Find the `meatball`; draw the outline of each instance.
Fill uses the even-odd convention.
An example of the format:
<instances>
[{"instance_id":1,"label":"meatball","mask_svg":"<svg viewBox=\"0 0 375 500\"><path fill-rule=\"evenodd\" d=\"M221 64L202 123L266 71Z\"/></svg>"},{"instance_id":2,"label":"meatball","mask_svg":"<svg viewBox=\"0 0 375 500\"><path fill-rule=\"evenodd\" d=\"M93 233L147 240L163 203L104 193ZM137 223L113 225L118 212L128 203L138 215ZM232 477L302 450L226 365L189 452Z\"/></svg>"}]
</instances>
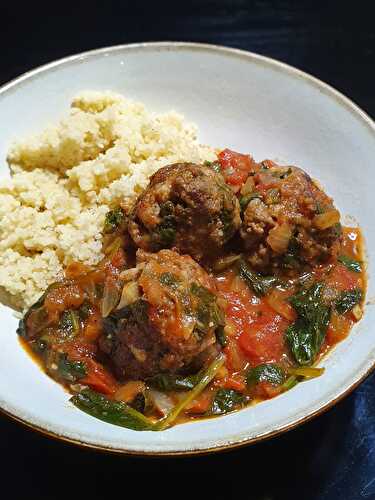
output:
<instances>
[{"instance_id":1,"label":"meatball","mask_svg":"<svg viewBox=\"0 0 375 500\"><path fill-rule=\"evenodd\" d=\"M124 279L128 276L132 281L125 283L124 290L132 290L131 295L123 292L119 309L104 320L104 333L99 342L101 349L111 359L115 373L121 379L144 379L158 373L173 373L193 367L198 370L201 364L217 350L215 331L223 322L223 317L216 300L215 285L212 279L190 256L181 255L171 250L162 250L155 254L150 254L138 249L136 268L126 271Z\"/></svg>"},{"instance_id":2,"label":"meatball","mask_svg":"<svg viewBox=\"0 0 375 500\"><path fill-rule=\"evenodd\" d=\"M217 173L210 167L191 163L176 163L162 168L151 177L150 184L139 198L131 214L128 229L133 240L138 247L148 251L156 251L162 248L177 248L180 252L189 254L198 260L216 254L220 249L234 234L241 224L239 203L233 192L225 183L221 174Z\"/></svg>"},{"instance_id":3,"label":"meatball","mask_svg":"<svg viewBox=\"0 0 375 500\"><path fill-rule=\"evenodd\" d=\"M240 233L248 253L248 259L251 265L261 271L268 271L272 268L299 268L306 265L310 266L327 260L337 253L341 236L340 215L333 205L332 199L325 194L304 171L296 167L281 167L271 162L266 162L267 168L260 169L247 183L246 187L249 192L241 199L241 204L244 209Z\"/></svg>"}]
</instances>

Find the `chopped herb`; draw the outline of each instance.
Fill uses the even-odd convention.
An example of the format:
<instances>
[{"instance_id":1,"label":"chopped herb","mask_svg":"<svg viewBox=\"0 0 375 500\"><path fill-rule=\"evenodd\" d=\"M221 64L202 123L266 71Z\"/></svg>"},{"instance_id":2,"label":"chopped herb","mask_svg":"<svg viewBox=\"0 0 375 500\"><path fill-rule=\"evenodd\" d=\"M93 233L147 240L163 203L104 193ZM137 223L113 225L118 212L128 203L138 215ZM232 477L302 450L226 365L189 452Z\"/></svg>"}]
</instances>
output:
<instances>
[{"instance_id":1,"label":"chopped herb","mask_svg":"<svg viewBox=\"0 0 375 500\"><path fill-rule=\"evenodd\" d=\"M216 296L206 288L193 282L190 289L191 293L199 299L199 303L196 310L197 320L198 325L197 326L198 330L205 331L209 328L215 328L220 325L224 325L224 316L216 301Z\"/></svg>"},{"instance_id":2,"label":"chopped herb","mask_svg":"<svg viewBox=\"0 0 375 500\"><path fill-rule=\"evenodd\" d=\"M161 274L159 279L160 283L173 289L177 288L179 284L179 280L175 274L169 272L165 272Z\"/></svg>"},{"instance_id":3,"label":"chopped herb","mask_svg":"<svg viewBox=\"0 0 375 500\"><path fill-rule=\"evenodd\" d=\"M218 415L227 413L236 409L244 405L246 401L246 397L239 392L231 389L219 389L216 394L212 402L211 407L209 413L213 415Z\"/></svg>"},{"instance_id":4,"label":"chopped herb","mask_svg":"<svg viewBox=\"0 0 375 500\"><path fill-rule=\"evenodd\" d=\"M274 363L264 363L250 369L247 373L246 380L248 386L253 386L261 382L268 382L275 386L281 385L285 379L285 372L281 367Z\"/></svg>"},{"instance_id":5,"label":"chopped herb","mask_svg":"<svg viewBox=\"0 0 375 500\"><path fill-rule=\"evenodd\" d=\"M267 294L272 288L280 283L279 279L273 276L263 276L251 270L248 264L241 258L239 261L239 275L254 292L257 296L263 296Z\"/></svg>"},{"instance_id":6,"label":"chopped herb","mask_svg":"<svg viewBox=\"0 0 375 500\"><path fill-rule=\"evenodd\" d=\"M298 315L297 320L286 330L285 335L286 341L296 361L300 365L310 365L315 361L325 337L330 319L330 308L322 302L322 293L324 285L321 283L316 283L307 289L304 289L289 299L291 303Z\"/></svg>"},{"instance_id":7,"label":"chopped herb","mask_svg":"<svg viewBox=\"0 0 375 500\"><path fill-rule=\"evenodd\" d=\"M106 215L104 225L104 233L111 233L115 231L125 220L125 215L121 207L118 207L113 210L109 211Z\"/></svg>"},{"instance_id":8,"label":"chopped herb","mask_svg":"<svg viewBox=\"0 0 375 500\"><path fill-rule=\"evenodd\" d=\"M338 257L338 261L344 265L347 269L353 272L359 273L362 271L362 267L361 262L344 255L342 255Z\"/></svg>"},{"instance_id":9,"label":"chopped herb","mask_svg":"<svg viewBox=\"0 0 375 500\"><path fill-rule=\"evenodd\" d=\"M355 305L359 304L362 300L362 290L358 289L347 291L343 291L338 298L335 303L335 307L338 313L344 314L351 310Z\"/></svg>"}]
</instances>

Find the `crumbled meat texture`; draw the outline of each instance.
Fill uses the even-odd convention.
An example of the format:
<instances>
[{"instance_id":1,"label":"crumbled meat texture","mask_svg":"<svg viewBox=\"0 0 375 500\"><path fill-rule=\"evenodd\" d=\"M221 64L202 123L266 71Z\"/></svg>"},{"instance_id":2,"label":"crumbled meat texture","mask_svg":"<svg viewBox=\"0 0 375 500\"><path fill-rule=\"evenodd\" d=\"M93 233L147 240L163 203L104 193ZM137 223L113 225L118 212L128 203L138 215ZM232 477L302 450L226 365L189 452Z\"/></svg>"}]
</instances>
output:
<instances>
[{"instance_id":1,"label":"crumbled meat texture","mask_svg":"<svg viewBox=\"0 0 375 500\"><path fill-rule=\"evenodd\" d=\"M183 253L187 253L199 261L204 257L215 255L240 227L240 210L238 200L232 191L225 183L222 175L207 166L190 163L179 163L162 168L152 176L149 186L138 199L130 219L129 232L136 245L141 248L148 251L154 251L164 248L175 248Z\"/></svg>"},{"instance_id":2,"label":"crumbled meat texture","mask_svg":"<svg viewBox=\"0 0 375 500\"><path fill-rule=\"evenodd\" d=\"M275 164L269 168L260 170L254 177L254 186L253 191L256 197L250 200L244 211L240 233L245 245L249 262L254 268L264 272L269 272L280 267L312 265L326 260L337 252L341 235L341 229L339 223L327 229L320 230L314 226L313 220L316 215L334 209L333 201L325 194L304 171L296 167L280 167ZM273 250L267 240L271 230L283 224L290 228L291 235L287 251L281 255Z\"/></svg>"},{"instance_id":3,"label":"crumbled meat texture","mask_svg":"<svg viewBox=\"0 0 375 500\"><path fill-rule=\"evenodd\" d=\"M100 348L111 360L115 373L120 380L133 379L144 379L160 372L175 373L193 367L199 369L213 350L217 348L214 325L210 325L205 331L197 331L194 304L195 297L190 294L192 282L206 289L211 293L215 291L214 280L189 256L182 256L172 250L162 250L154 255L138 249L137 262L141 269L139 276L135 274L141 296L137 302L117 311L104 320L104 332L99 341Z\"/></svg>"}]
</instances>

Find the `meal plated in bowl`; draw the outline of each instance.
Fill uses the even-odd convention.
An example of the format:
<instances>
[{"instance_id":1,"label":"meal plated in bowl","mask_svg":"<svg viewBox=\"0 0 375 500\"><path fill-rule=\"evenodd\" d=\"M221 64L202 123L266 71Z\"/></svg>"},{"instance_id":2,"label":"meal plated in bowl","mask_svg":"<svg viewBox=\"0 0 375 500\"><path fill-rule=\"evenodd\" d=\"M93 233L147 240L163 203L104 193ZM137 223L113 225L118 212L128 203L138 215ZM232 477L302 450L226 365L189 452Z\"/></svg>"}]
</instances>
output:
<instances>
[{"instance_id":1,"label":"meal plated in bowl","mask_svg":"<svg viewBox=\"0 0 375 500\"><path fill-rule=\"evenodd\" d=\"M293 364L288 362L284 366L281 366L283 374L281 377L292 376L290 369L297 367L291 366L297 362L299 365L312 364L322 345L321 335L317 335L318 340L313 349L310 344L309 351L298 349L298 338L302 330L301 323L305 322L310 313L302 303L304 298L309 303L311 300L321 299L323 292L319 283L323 280L311 280L308 287L307 285L297 290L283 286L287 280L283 276L285 269L289 269L288 280L296 279L290 275L290 266L301 266L300 273L307 271L306 267L315 272L316 266L323 266L323 262L337 262L337 258L343 261L345 257L356 258L355 260L363 260L358 252L358 242L350 247L349 242L357 238L357 231L343 231L343 235L331 230L338 222L338 212L320 188L312 180L301 171L293 167L285 167L272 162L265 162L264 165L257 164L246 155L236 155L232 151L223 149L228 144L221 140L222 147L214 152L218 159L213 158L199 162L189 157L178 157L179 166L174 163L164 163L170 166L166 168L173 171L165 175L159 175L159 179L152 187L141 186L150 193L146 200L155 199L161 192L168 198L160 200L168 205L162 209L162 221L153 222L147 226L147 216L156 217L153 211L148 209L147 202L138 210L137 206L123 207L125 217L129 217L126 230L122 228L121 238L130 240L130 246L142 247L134 257L134 264L130 263L118 269L119 275L131 271L134 274L129 291L132 287L135 294L140 293L140 301L150 303L149 293L155 289L155 274L159 279L158 284L162 275L168 272L166 270L159 274L154 270L157 263L159 267L163 260L173 259L168 261L173 269L181 269L179 262L188 252L194 254L195 265L200 266L197 281L197 287L190 288L185 284L187 282L176 273L170 273L172 276L167 275L171 284L176 275L187 300L193 304L190 308L195 311L193 323L196 325L199 305L193 303L202 301L202 291L213 293L215 290L210 290L208 284L201 281L206 274L217 282L214 284L221 294L236 293L243 296L247 295L248 303L260 303L259 311L246 311L251 316L252 313L258 317L252 323L256 323L252 333L250 330L243 332L239 336L243 341L239 342L241 354L246 353L246 361L250 366L245 366L242 374L242 384L245 384L244 379L249 380L252 385L251 379L262 383L270 380L256 380L256 374L249 375L249 369L253 369L261 365L273 365L261 368L268 374L274 370L274 373L280 368L281 359L275 359L275 352L273 349L268 360L261 341L262 355L259 357L258 344L254 347L243 339L257 338L257 333L262 333L258 337L268 337L263 333L272 330L276 334L272 338L277 337L277 328L275 329L275 323L282 325L282 336L284 339L286 330L290 333L286 337L289 338L288 352L278 353L285 356L292 355ZM194 224L193 205L189 206L185 201L196 192L196 186L190 183L198 174L212 169L208 175L210 179L216 179L215 175L225 179L227 185L232 192L232 195L227 195L218 203L219 209L212 212L210 203L203 203L201 209L213 218L211 229L206 236L207 246L201 245L201 239L189 238L188 224L184 223L184 220L190 221L190 226L194 231L198 227L201 235L205 225L198 226ZM129 351L133 347L133 358L138 356L138 363L133 363L133 379L138 383L141 376L142 382L147 384L146 379L156 375L153 370L147 365L147 369L150 373L144 373L144 367L140 368L145 353L134 350L134 348L142 350L139 345L134 345L134 328L132 326L129 331L129 324L134 326L134 315L132 311L129 317L129 304L124 305L128 307L125 317L115 318L121 325L115 325L115 347L105 347L103 342L100 348L107 357L113 350L116 360L111 358L124 377L125 366L129 366ZM160 340L156 340L155 345L162 345L163 351L170 349L171 352L164 353L161 359L157 351L152 364L163 371L161 373L181 377L199 374L199 369L209 368L203 360L203 365L192 368L187 366L198 358L205 349L198 350L189 343L186 346L190 354L186 357L186 348L180 349L178 354L175 352L174 336L168 334L168 327L165 328L162 315L159 318L163 327L152 334ZM357 289L364 287L364 281L354 283L355 280L363 280L363 276L348 269L342 261L334 265L343 266L337 274L341 278L346 277L342 270L343 267L351 274L349 275L353 282L346 281L345 285L337 285L337 276L333 278L335 294L332 295L332 290L328 297L324 297L324 306L321 312L320 325L326 323L325 307L338 313L337 304L339 299L337 292L352 291L352 300L360 301L361 298ZM233 407L240 407L249 400L255 399L254 389L247 386L246 390L240 390L240 384L235 389L218 385L218 379L225 385L230 375L223 372L223 367L219 368L221 376L215 378L215 393L208 403L208 412L206 407L205 415L214 413L213 409L219 406L217 401L215 402L217 391L224 391L224 404L229 395L234 396L243 395L242 402L240 396ZM219 419L201 421L193 425L212 429L212 422L222 422L223 428L226 427L225 421L241 418L236 415L246 414L249 421L259 417L259 408L279 399L280 403L295 390L301 394L302 388L298 386L267 403L263 403ZM210 347L217 349L217 345L221 337L221 342L225 343L227 340L217 331L221 326L226 334L231 333L230 323L220 317L217 323L209 321L208 326L212 323L212 328L215 327L215 340L207 327L201 340L203 343L210 338ZM245 184L251 170L249 167L239 168L241 178L244 169L246 173L241 184L231 183L230 176L233 176L233 162L235 158L243 163L246 157L253 169L253 181ZM184 205L179 200L171 199L167 189L165 194L162 186L168 183L174 187L169 192L173 193L177 190L176 180L184 179L180 182L181 186L180 194L184 198ZM303 192L309 195L302 201L305 210L309 211L308 216L301 211L301 204L294 202L293 211L290 200L298 199L298 192L296 196L296 186L303 186ZM198 199L209 200L211 195L216 200L220 197L208 189L212 184L203 182L199 185L204 196ZM224 316L228 316L228 297L217 297L220 312L224 312ZM278 299L282 304L287 304L288 311L276 312L276 318L270 318L270 309L274 312ZM111 252L113 243L116 246L116 229L113 234L108 233L104 243L104 252L108 243ZM138 318L136 340L148 338L150 334L143 331L140 335ZM316 385L314 381L299 385L313 390ZM322 332L320 327L313 326L308 328L316 333ZM169 399L181 398L181 394L169 394ZM75 269L71 262L62 266L66 269ZM181 175L175 177L172 172L182 168ZM168 287L168 279L166 283L161 283L162 293ZM225 205L225 217L216 217L215 214L220 215ZM112 309L107 316L106 311L100 313L111 319ZM69 308L78 311L78 303ZM166 347L165 334L169 338L168 349ZM152 329L159 323L153 318ZM128 245L128 242L121 242L121 249ZM185 272L189 268L185 261L183 268ZM327 369L321 380L327 380ZM224 229L228 226L229 231L226 237ZM87 325L82 324L79 327L85 330ZM55 302L46 297L48 304ZM311 208L311 199L315 204L314 209ZM150 287L150 274L154 285ZM191 426L189 423L175 428ZM68 279L78 279L78 276L71 276ZM102 309L102 305L94 304L95 307ZM294 193L289 197L284 194L290 192ZM322 179L325 189L328 183ZM59 311L62 313L68 312L64 308ZM215 172L219 163L220 172ZM163 246L169 247L170 250L163 250ZM213 363L220 355L213 357ZM93 268L102 264L94 263ZM289 318L278 313L284 312ZM293 217L285 216L293 212ZM210 294L205 293L205 301ZM189 373L181 373L189 368ZM162 254L164 252L171 252L170 255ZM266 184L271 181L277 185ZM292 298L287 300L288 292ZM253 425L255 431L259 424ZM298 247L297 256L294 247ZM269 287L264 294L264 287ZM172 430L166 431L169 436ZM236 323L239 331L240 323ZM320 180L319 175L313 175ZM337 204L342 209L342 203ZM150 253L156 257L150 258ZM285 295L280 299L280 293ZM345 311L343 314L353 314ZM233 195L237 200L233 202ZM328 358L328 365L332 355ZM151 240L151 249L148 244ZM334 355L339 351L335 349ZM112 211L117 209L112 206ZM259 384L254 385L259 389ZM303 220L303 216L309 220ZM293 245L289 245L295 239ZM55 292L55 300L58 292ZM194 295L194 299L188 296ZM225 346L224 351L229 349ZM237 384L241 379L238 377ZM180 247L187 244L187 247ZM298 295L300 291L303 295ZM196 331L195 326L192 331ZM262 399L264 394L259 397ZM142 231L139 231L141 225Z\"/></svg>"}]
</instances>

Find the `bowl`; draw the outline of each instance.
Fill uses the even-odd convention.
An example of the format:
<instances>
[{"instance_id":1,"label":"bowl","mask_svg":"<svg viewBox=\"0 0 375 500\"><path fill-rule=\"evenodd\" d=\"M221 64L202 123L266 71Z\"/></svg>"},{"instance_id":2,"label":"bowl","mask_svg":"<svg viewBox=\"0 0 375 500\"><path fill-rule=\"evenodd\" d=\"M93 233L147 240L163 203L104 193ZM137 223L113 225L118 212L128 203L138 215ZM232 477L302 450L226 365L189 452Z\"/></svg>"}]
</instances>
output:
<instances>
[{"instance_id":1,"label":"bowl","mask_svg":"<svg viewBox=\"0 0 375 500\"><path fill-rule=\"evenodd\" d=\"M64 440L103 450L146 455L193 454L224 449L255 442L278 434L294 427L321 413L349 393L370 373L375 363L375 325L374 290L375 235L372 207L375 173L373 167L375 155L375 127L373 121L346 97L317 79L283 63L245 51L204 44L166 42L118 46L91 51L56 61L29 72L2 87L0 91L0 112L3 124L0 137L1 176L7 176L6 153L13 139L42 129L46 124L57 120L77 92L88 89L115 91L144 102L151 109L158 111L174 109L199 125L201 143L250 153L257 159L269 158L300 166L320 181L349 222L357 221L364 232L368 257L368 295L364 318L356 325L347 339L339 344L322 362L326 369L322 377L303 383L276 398L225 416L179 425L163 432L136 432L107 424L78 411L69 401L69 395L62 387L46 376L20 345L16 333L17 321L11 309L0 306L2 345L0 353L0 407L7 414L37 430Z\"/></svg>"}]
</instances>

